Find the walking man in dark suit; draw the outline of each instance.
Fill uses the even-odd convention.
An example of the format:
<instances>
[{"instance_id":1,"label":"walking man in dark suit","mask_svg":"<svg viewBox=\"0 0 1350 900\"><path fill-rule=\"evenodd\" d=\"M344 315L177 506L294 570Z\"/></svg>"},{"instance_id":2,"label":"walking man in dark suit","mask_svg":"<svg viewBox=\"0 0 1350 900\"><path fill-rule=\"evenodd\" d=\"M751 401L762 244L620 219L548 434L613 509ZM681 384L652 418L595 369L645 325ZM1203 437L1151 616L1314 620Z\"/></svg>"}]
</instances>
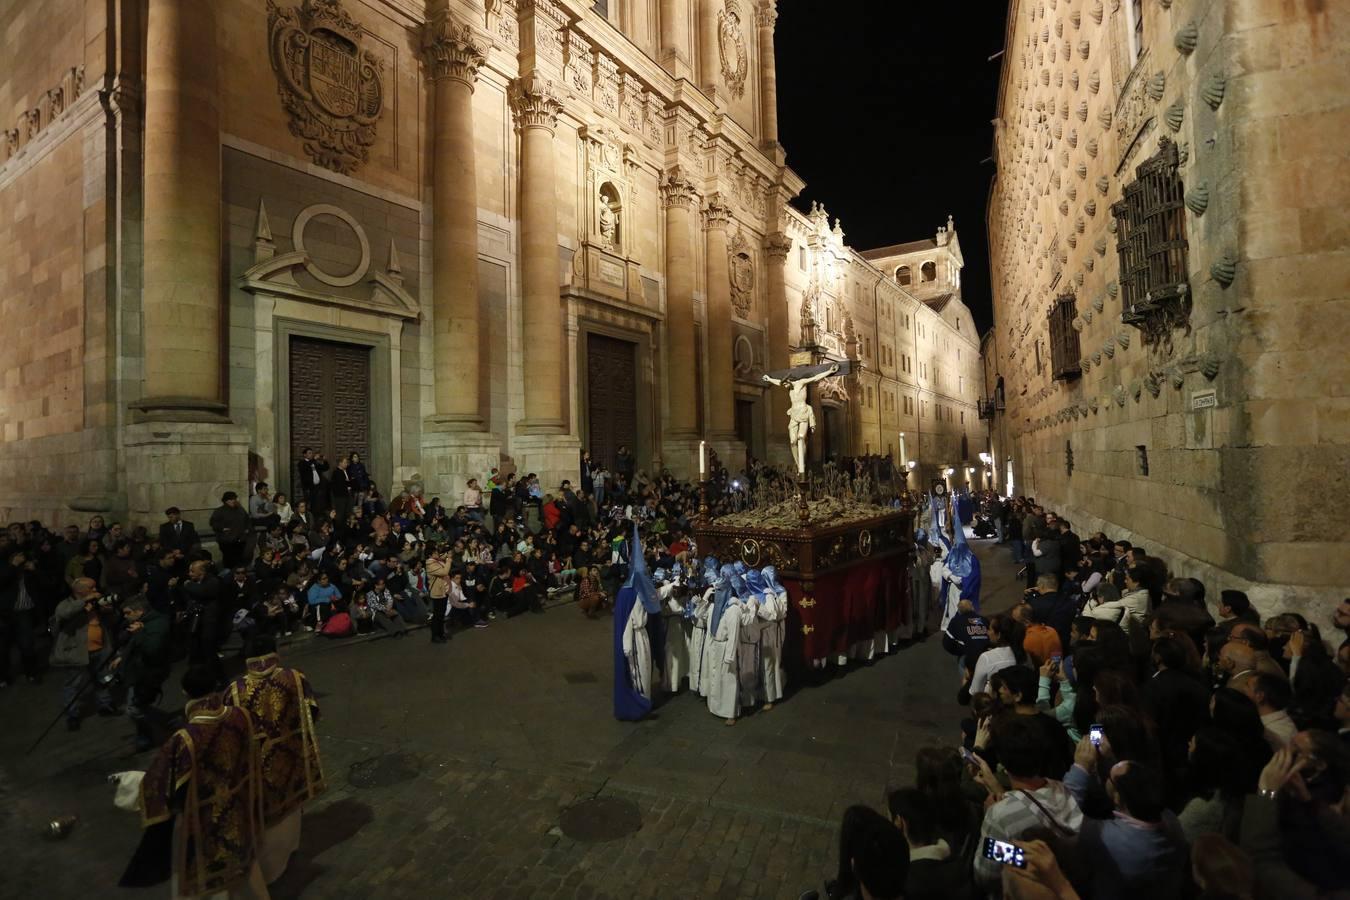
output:
<instances>
[{"instance_id":1,"label":"walking man in dark suit","mask_svg":"<svg viewBox=\"0 0 1350 900\"><path fill-rule=\"evenodd\" d=\"M188 555L194 548L200 544L200 540L192 522L183 520L180 511L177 507L170 507L165 512L168 521L160 525L158 542L163 550L178 550L184 556Z\"/></svg>"}]
</instances>

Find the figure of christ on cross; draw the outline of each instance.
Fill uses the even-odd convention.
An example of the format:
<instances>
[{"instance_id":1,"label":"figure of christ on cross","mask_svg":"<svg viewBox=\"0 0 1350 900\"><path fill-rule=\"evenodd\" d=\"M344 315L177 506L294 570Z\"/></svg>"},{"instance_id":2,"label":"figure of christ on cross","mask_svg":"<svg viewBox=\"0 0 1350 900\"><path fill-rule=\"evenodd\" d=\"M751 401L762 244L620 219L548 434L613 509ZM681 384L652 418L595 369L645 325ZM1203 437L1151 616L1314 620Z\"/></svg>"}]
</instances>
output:
<instances>
[{"instance_id":1,"label":"figure of christ on cross","mask_svg":"<svg viewBox=\"0 0 1350 900\"><path fill-rule=\"evenodd\" d=\"M790 401L788 412L789 424L788 438L799 475L804 476L806 472L807 436L816 427L814 412L808 400L808 387L812 383L839 373L838 363L827 366L817 366L801 367L780 373L764 374L763 379L768 383L788 389Z\"/></svg>"}]
</instances>

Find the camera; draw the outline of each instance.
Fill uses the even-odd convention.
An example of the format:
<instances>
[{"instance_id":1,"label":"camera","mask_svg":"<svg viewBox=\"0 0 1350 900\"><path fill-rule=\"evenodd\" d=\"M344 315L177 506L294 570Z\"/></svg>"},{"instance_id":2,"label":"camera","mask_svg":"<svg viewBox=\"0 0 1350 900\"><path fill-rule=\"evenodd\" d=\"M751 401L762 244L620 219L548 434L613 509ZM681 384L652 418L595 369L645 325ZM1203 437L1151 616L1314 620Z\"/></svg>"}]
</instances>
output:
<instances>
[{"instance_id":1,"label":"camera","mask_svg":"<svg viewBox=\"0 0 1350 900\"><path fill-rule=\"evenodd\" d=\"M1014 843L986 837L983 852L984 858L1002 864L1011 865L1017 868L1026 868L1025 850Z\"/></svg>"}]
</instances>

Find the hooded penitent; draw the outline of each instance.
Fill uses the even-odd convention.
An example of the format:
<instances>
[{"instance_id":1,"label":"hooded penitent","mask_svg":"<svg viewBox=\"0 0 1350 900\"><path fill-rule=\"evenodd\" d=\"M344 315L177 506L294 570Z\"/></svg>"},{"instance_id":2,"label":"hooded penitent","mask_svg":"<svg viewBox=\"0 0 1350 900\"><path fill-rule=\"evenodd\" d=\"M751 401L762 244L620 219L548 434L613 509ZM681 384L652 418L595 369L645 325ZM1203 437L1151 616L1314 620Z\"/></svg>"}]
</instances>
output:
<instances>
[{"instance_id":1,"label":"hooded penitent","mask_svg":"<svg viewBox=\"0 0 1350 900\"><path fill-rule=\"evenodd\" d=\"M709 635L716 635L724 612L734 599L733 581L734 571L732 565L723 565L718 572L715 588L713 607L709 629Z\"/></svg>"}]
</instances>

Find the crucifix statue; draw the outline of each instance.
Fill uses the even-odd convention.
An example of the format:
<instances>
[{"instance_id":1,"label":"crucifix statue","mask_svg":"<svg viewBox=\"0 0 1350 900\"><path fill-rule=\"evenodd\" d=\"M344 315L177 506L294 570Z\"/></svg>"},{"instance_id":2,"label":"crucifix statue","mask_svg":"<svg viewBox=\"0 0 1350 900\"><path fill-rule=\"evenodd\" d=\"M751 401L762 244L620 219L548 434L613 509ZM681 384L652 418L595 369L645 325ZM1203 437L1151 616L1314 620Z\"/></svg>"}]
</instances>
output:
<instances>
[{"instance_id":1,"label":"crucifix statue","mask_svg":"<svg viewBox=\"0 0 1350 900\"><path fill-rule=\"evenodd\" d=\"M790 405L788 410L789 426L788 437L799 475L804 477L806 472L807 435L814 430L816 422L813 409L808 401L808 387L812 383L839 373L839 364L800 367L777 373L764 374L763 379L768 383L785 388L789 391Z\"/></svg>"}]
</instances>

